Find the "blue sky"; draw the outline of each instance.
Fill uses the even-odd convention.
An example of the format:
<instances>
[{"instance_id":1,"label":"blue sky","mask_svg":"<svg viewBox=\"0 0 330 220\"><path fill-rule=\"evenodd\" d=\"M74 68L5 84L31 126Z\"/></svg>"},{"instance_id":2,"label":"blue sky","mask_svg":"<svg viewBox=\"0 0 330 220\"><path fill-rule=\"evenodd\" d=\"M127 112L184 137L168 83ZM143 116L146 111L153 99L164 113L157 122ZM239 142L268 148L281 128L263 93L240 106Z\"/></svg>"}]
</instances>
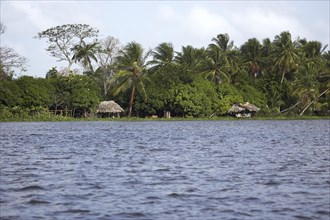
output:
<instances>
[{"instance_id":1,"label":"blue sky","mask_svg":"<svg viewBox=\"0 0 330 220\"><path fill-rule=\"evenodd\" d=\"M260 40L269 37L272 41L275 36L288 29L294 40L298 37L320 41L323 45L330 44L329 16L330 12L329 0L318 1L298 0L284 1L172 1L58 1L1 1L1 22L5 24L7 28L5 34L1 35L1 46L8 46L13 48L20 54L28 58L29 62L28 71L22 74L40 77L44 77L47 71L54 66L60 68L66 66L66 63L59 63L45 51L47 45L45 40L38 40L33 38L37 33L54 26L71 23L84 23L100 29L100 39L110 35L119 39L122 45L132 41L138 42L146 49L152 49L162 42L172 42L176 51L180 51L182 46L206 47L217 34L228 33L235 45L239 47L250 38L255 37Z\"/></svg>"}]
</instances>

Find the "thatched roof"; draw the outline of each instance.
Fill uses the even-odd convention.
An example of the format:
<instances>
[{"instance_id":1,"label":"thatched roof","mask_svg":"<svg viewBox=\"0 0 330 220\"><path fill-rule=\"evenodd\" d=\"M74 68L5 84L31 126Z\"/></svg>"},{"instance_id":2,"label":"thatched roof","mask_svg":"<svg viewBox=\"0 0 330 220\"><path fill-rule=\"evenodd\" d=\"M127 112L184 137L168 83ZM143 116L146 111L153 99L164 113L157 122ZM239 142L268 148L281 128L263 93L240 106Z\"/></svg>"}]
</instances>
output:
<instances>
[{"instance_id":1,"label":"thatched roof","mask_svg":"<svg viewBox=\"0 0 330 220\"><path fill-rule=\"evenodd\" d=\"M244 111L245 111L245 109L241 107L237 104L234 104L228 111L228 113L238 113Z\"/></svg>"},{"instance_id":2,"label":"thatched roof","mask_svg":"<svg viewBox=\"0 0 330 220\"><path fill-rule=\"evenodd\" d=\"M100 103L97 112L104 113L119 113L124 111L116 102L112 101L104 101Z\"/></svg>"},{"instance_id":3,"label":"thatched roof","mask_svg":"<svg viewBox=\"0 0 330 220\"><path fill-rule=\"evenodd\" d=\"M259 109L258 107L254 105L249 103L250 102L247 102L244 104L240 106L244 108L247 110L252 112L256 112L260 111L260 107Z\"/></svg>"},{"instance_id":4,"label":"thatched roof","mask_svg":"<svg viewBox=\"0 0 330 220\"><path fill-rule=\"evenodd\" d=\"M236 113L234 114L241 112L248 110L248 111L252 112L256 112L260 111L260 108L256 107L255 105L251 104L248 102L244 103L246 104L234 104L228 111L228 113Z\"/></svg>"}]
</instances>

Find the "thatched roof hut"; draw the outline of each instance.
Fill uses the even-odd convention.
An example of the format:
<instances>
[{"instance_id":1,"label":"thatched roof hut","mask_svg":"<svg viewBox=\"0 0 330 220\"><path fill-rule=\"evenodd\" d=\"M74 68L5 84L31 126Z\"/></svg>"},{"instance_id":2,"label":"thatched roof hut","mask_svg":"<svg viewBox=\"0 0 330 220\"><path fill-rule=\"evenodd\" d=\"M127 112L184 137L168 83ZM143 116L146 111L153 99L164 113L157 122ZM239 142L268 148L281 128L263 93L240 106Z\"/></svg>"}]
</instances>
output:
<instances>
[{"instance_id":1,"label":"thatched roof hut","mask_svg":"<svg viewBox=\"0 0 330 220\"><path fill-rule=\"evenodd\" d=\"M254 105L249 103L250 102L247 102L244 104L240 106L251 112L256 112L260 111L260 107L259 109L258 107Z\"/></svg>"},{"instance_id":2,"label":"thatched roof hut","mask_svg":"<svg viewBox=\"0 0 330 220\"><path fill-rule=\"evenodd\" d=\"M244 103L246 104L234 104L228 111L229 114L234 115L237 117L250 117L261 109L254 105L249 103L249 102Z\"/></svg>"},{"instance_id":3,"label":"thatched roof hut","mask_svg":"<svg viewBox=\"0 0 330 220\"><path fill-rule=\"evenodd\" d=\"M124 112L124 109L123 109L115 102L111 100L112 101L104 101L100 103L97 111L99 113L117 113L117 114L119 117L119 113Z\"/></svg>"},{"instance_id":4,"label":"thatched roof hut","mask_svg":"<svg viewBox=\"0 0 330 220\"><path fill-rule=\"evenodd\" d=\"M240 112L245 111L245 109L241 107L237 104L234 104L228 111L228 113L233 114L239 113Z\"/></svg>"}]
</instances>

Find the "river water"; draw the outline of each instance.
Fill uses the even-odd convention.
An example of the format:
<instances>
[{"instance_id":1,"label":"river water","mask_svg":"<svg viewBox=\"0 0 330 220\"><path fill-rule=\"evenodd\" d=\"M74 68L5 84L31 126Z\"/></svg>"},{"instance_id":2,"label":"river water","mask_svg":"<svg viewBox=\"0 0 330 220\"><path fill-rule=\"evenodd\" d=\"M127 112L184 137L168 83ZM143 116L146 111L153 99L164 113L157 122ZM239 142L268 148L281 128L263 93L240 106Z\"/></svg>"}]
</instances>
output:
<instances>
[{"instance_id":1,"label":"river water","mask_svg":"<svg viewBox=\"0 0 330 220\"><path fill-rule=\"evenodd\" d=\"M196 121L94 122L0 123L0 169L0 219L7 219L144 219L264 219L330 219L330 120L266 121L240 120L238 121Z\"/></svg>"}]
</instances>

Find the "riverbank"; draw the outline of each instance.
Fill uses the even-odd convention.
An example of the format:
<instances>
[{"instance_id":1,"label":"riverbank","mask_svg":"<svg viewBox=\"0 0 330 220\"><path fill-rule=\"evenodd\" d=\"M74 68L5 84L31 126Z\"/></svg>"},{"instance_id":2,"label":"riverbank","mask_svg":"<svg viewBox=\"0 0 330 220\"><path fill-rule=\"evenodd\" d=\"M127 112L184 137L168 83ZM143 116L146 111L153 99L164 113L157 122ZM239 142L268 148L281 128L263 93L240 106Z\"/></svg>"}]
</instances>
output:
<instances>
[{"instance_id":1,"label":"riverbank","mask_svg":"<svg viewBox=\"0 0 330 220\"><path fill-rule=\"evenodd\" d=\"M94 117L82 118L78 118L59 116L53 116L49 117L41 116L35 115L37 116L32 116L21 118L8 118L4 119L4 118L0 119L0 123L3 122L60 122L69 121L67 122L76 121L133 121L198 121L221 120L277 120L330 120L330 116L286 116L282 115L278 116L261 116L249 118L242 118L228 117L230 116L224 117L200 118L179 118L175 117L171 118L144 118L132 117L110 118L100 118Z\"/></svg>"}]
</instances>

